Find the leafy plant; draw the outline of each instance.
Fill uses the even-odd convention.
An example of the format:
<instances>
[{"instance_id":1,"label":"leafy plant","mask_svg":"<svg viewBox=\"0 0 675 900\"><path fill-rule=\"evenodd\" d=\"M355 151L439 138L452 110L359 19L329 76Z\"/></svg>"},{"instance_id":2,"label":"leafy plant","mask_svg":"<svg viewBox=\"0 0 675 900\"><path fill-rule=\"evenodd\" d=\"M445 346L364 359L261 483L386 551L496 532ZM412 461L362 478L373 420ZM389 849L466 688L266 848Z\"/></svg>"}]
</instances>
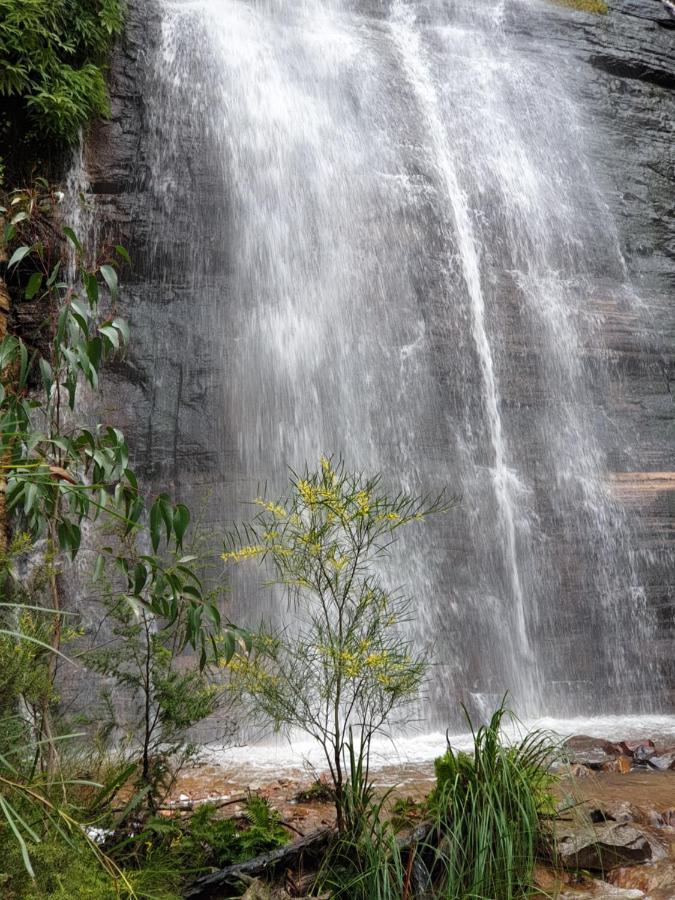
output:
<instances>
[{"instance_id":1,"label":"leafy plant","mask_svg":"<svg viewBox=\"0 0 675 900\"><path fill-rule=\"evenodd\" d=\"M346 900L399 900L408 896L410 873L393 829L383 815L383 807L388 795L377 800L371 793L366 803L360 804L358 828L340 834L327 853L317 877L314 889L319 892L327 891L331 897Z\"/></svg>"},{"instance_id":2,"label":"leafy plant","mask_svg":"<svg viewBox=\"0 0 675 900\"><path fill-rule=\"evenodd\" d=\"M172 855L183 869L195 873L210 867L222 867L243 861L286 844L289 838L279 815L264 798L252 794L246 802L244 814L234 817L223 817L215 804L203 803L189 816L177 815L172 817L158 816L150 818L139 832L128 836L109 849L115 858L129 866L144 867L149 859Z\"/></svg>"},{"instance_id":3,"label":"leafy plant","mask_svg":"<svg viewBox=\"0 0 675 900\"><path fill-rule=\"evenodd\" d=\"M134 813L138 814L139 804L153 811L170 791L181 768L198 750L186 738L186 732L193 725L214 713L219 706L223 691L202 669L180 663L183 625L180 614L175 621L163 627L145 609L135 612L123 598L113 598L106 604L108 621L113 623L111 639L103 648L95 648L86 655L85 662L93 671L112 679L125 693L124 714L120 720L111 694L103 693L104 705L94 713L103 739L113 737L118 747L123 740L126 758L139 761L136 768L136 791Z\"/></svg>"},{"instance_id":4,"label":"leafy plant","mask_svg":"<svg viewBox=\"0 0 675 900\"><path fill-rule=\"evenodd\" d=\"M79 139L80 130L92 118L110 114L104 69L108 54L115 39L122 31L124 15L124 0L0 0L0 135L11 161L22 164L20 148L44 146L47 140L71 145Z\"/></svg>"},{"instance_id":5,"label":"leafy plant","mask_svg":"<svg viewBox=\"0 0 675 900\"><path fill-rule=\"evenodd\" d=\"M291 476L289 496L275 503L258 497L259 511L253 522L229 536L223 558L234 563L249 559L270 560L278 583L287 589L295 621L281 634L263 631L254 638L252 655L231 660L233 687L245 694L251 707L280 727L294 727L308 734L320 744L332 781L338 828L342 832L357 826L370 789L369 756L372 738L389 724L393 714L416 696L424 676L426 661L423 653L416 653L399 630L408 616L409 604L403 597L386 590L373 570L374 559L386 553L397 529L448 507L442 496L434 499L400 494L391 499L380 489L380 479L350 473L324 456L317 470Z\"/></svg>"}]
</instances>

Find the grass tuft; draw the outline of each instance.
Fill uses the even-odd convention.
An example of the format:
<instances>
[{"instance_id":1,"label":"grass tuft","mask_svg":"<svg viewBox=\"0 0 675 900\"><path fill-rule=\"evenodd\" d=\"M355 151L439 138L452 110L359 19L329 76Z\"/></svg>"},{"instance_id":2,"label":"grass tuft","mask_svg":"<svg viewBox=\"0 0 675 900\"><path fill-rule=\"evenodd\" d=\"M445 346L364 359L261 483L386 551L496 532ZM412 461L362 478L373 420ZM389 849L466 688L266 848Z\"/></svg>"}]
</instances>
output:
<instances>
[{"instance_id":1,"label":"grass tuft","mask_svg":"<svg viewBox=\"0 0 675 900\"><path fill-rule=\"evenodd\" d=\"M507 900L521 896L531 887L532 875L541 836L540 817L553 809L550 787L554 778L548 772L555 748L548 734L536 730L513 744L505 743L501 733L503 720L510 715L503 703L493 715L488 725L475 730L467 714L474 740L474 754L455 752L449 745L445 754L434 762L438 784L430 797L430 807L435 819L435 831L439 837L434 868L443 870L441 897L449 898L495 898Z\"/></svg>"}]
</instances>

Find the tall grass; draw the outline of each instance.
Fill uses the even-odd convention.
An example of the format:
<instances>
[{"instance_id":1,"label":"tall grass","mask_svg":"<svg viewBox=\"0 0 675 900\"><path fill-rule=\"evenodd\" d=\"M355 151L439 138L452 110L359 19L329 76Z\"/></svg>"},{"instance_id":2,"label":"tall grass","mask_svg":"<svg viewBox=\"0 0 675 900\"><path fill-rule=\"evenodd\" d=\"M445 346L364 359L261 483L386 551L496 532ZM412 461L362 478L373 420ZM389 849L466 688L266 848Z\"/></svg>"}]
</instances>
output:
<instances>
[{"instance_id":1,"label":"tall grass","mask_svg":"<svg viewBox=\"0 0 675 900\"><path fill-rule=\"evenodd\" d=\"M552 779L548 771L555 747L548 734L536 730L514 743L505 743L502 734L503 720L511 715L502 703L487 725L475 730L467 714L474 741L473 754L455 752L449 745L445 754L434 762L438 784L430 798L430 807L435 819L435 830L433 875L439 886L437 896L451 900L508 900L523 896L531 886L533 870L540 838L541 814L550 811L552 803L549 792Z\"/></svg>"}]
</instances>

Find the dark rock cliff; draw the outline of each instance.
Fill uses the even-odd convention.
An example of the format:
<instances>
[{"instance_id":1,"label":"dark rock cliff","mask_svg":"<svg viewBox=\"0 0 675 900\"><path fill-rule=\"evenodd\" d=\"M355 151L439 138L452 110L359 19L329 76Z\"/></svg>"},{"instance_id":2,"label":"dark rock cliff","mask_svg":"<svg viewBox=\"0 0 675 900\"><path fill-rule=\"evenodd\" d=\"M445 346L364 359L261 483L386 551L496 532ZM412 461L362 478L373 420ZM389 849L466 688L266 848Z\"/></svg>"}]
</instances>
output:
<instances>
[{"instance_id":1,"label":"dark rock cliff","mask_svg":"<svg viewBox=\"0 0 675 900\"><path fill-rule=\"evenodd\" d=\"M644 648L645 655L658 656L666 667L675 657L675 312L672 290L675 285L675 29L661 0L612 0L608 16L584 15L554 4L532 4L530 13L506 22L523 54L559 57L561 71L594 127L587 134L592 165L615 220L623 256L641 302L629 308L600 290L588 301L595 305L602 341L591 341L583 352L609 364L610 379L594 399L612 471L610 478L616 496L628 511L638 542L649 562L648 598L659 619L659 645ZM162 25L156 3L132 1L127 32L111 67L112 119L93 130L86 152L88 176L97 201L101 231L132 249L135 271L126 281L125 304L134 328L134 348L129 360L115 371L106 402L110 413L125 430L148 481L173 489L189 501L209 507L200 486L232 478L213 439L213 412L228 416L220 376L225 377L220 350L204 326L209 317L190 305L199 294L199 283L187 280L196 254L201 279L223 278L223 303L227 295L227 260L218 255L229 235L210 233L209 225L227 196L209 189L213 162L204 143L205 121L183 123L186 165L181 183L172 185L172 207L161 202L152 183L158 177L147 139L155 118L152 103L162 102L162 95L148 89L156 74L151 63ZM520 353L517 316L504 315L504 346ZM505 400L515 407L530 390L524 382L511 385ZM237 442L227 421L219 432L221 442ZM570 541L570 571L574 568L574 543ZM196 211L193 196L201 198Z\"/></svg>"}]
</instances>

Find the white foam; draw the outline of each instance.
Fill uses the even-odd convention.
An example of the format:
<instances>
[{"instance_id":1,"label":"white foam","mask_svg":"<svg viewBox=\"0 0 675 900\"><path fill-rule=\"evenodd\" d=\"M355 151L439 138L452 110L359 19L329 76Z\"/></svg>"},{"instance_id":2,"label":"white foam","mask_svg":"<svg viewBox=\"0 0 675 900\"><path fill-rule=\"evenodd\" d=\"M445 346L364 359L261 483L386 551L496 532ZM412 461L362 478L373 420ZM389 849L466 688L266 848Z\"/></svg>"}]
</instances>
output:
<instances>
[{"instance_id":1,"label":"white foam","mask_svg":"<svg viewBox=\"0 0 675 900\"><path fill-rule=\"evenodd\" d=\"M328 768L317 743L304 738L299 738L226 749L211 749L208 753L208 760L224 767L255 773L257 778L266 780L307 769L322 770ZM661 742L675 741L675 716L646 715L642 716L614 716L582 717L567 719L543 718L532 720L503 729L507 739L534 729L543 729L561 737L577 734L585 734L615 740L623 739L654 738ZM376 770L391 766L423 766L444 752L447 744L445 734L441 732L398 736L394 739L380 737L373 741L371 753L372 769ZM449 736L450 742L455 749L470 749L473 740L468 732Z\"/></svg>"}]
</instances>

